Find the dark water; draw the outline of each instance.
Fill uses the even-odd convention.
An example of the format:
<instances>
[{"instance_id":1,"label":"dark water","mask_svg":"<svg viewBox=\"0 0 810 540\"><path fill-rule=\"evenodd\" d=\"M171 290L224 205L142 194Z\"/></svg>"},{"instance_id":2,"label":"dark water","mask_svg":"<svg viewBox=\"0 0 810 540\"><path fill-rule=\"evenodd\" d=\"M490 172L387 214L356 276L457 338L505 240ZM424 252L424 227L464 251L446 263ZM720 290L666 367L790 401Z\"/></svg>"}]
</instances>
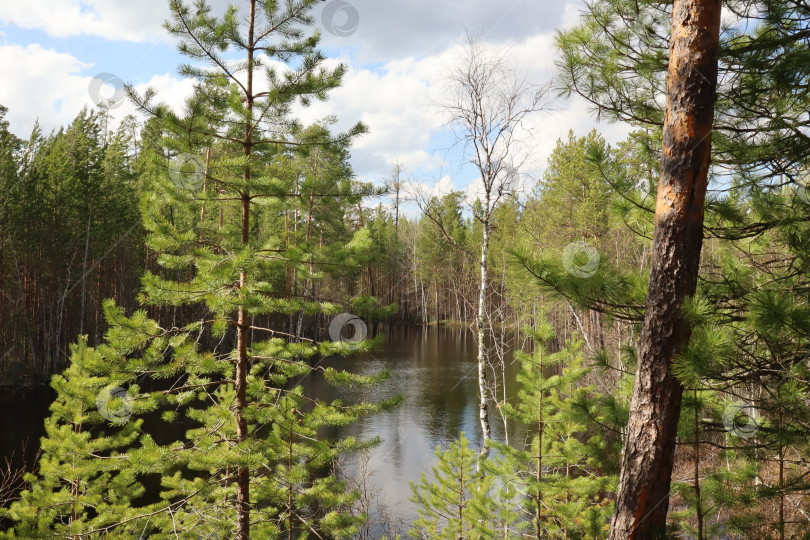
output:
<instances>
[{"instance_id":1,"label":"dark water","mask_svg":"<svg viewBox=\"0 0 810 540\"><path fill-rule=\"evenodd\" d=\"M306 394L326 400L340 398L346 402L377 401L401 394L405 399L404 404L395 411L364 418L336 433L365 440L380 436L382 443L360 457L348 457L343 469L350 482L360 482L373 501L368 510L374 523L370 537L378 537L384 522L405 535L416 514L415 506L409 501L411 481L418 482L423 472L429 476L436 459L434 453L437 446L444 447L463 432L476 448L481 445L481 431L478 418L477 351L475 334L466 328L394 327L380 329L386 335L386 342L373 353L324 360L321 365L360 374L371 374L386 368L392 374L388 381L360 391L350 391L329 386L316 374L303 381ZM31 466L44 431L43 422L54 394L47 388L23 392L0 389L0 459L9 458L18 466L24 462ZM511 364L507 370L507 398L512 401L517 390L514 383L517 367ZM491 421L494 439L503 440L503 426L499 416L491 406ZM509 426L509 434L514 439L520 435L516 426Z\"/></svg>"},{"instance_id":2,"label":"dark water","mask_svg":"<svg viewBox=\"0 0 810 540\"><path fill-rule=\"evenodd\" d=\"M31 469L35 462L39 446L39 439L45 434L44 419L48 416L50 404L55 397L55 392L46 386L30 387L0 387L0 466L4 471L9 464L13 470L21 468Z\"/></svg>"},{"instance_id":3,"label":"dark water","mask_svg":"<svg viewBox=\"0 0 810 540\"><path fill-rule=\"evenodd\" d=\"M423 472L430 478L432 465L436 462L435 451L437 446L445 447L463 431L473 446L480 447L482 436L478 415L477 348L475 334L467 329L455 328L395 327L387 330L387 342L372 354L361 354L324 361L324 365L360 374L370 374L386 368L392 377L384 383L358 392L344 391L326 385L316 377L307 382L306 391L325 400L339 398L347 402L362 400L374 401L402 394L406 400L401 407L391 412L363 418L339 433L366 440L379 435L383 442L361 459L349 459L348 475L357 477L366 476L368 486L377 497L380 504L371 510L386 513L387 521L394 522L401 533L407 533L407 525L417 517L415 505L408 500L411 495L410 481L418 482ZM515 382L517 365L507 365L507 399L513 403L517 389ZM503 441L503 424L491 405L490 421L494 439ZM510 443L522 436L517 426L509 424Z\"/></svg>"}]
</instances>

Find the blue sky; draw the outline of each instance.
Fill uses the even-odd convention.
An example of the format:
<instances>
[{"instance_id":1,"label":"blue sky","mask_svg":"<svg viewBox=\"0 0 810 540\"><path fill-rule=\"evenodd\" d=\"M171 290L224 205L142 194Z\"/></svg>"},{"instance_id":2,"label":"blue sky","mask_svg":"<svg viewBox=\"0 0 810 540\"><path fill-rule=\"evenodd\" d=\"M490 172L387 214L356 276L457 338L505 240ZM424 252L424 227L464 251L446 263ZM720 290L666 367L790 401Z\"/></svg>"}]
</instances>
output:
<instances>
[{"instance_id":1,"label":"blue sky","mask_svg":"<svg viewBox=\"0 0 810 540\"><path fill-rule=\"evenodd\" d=\"M530 80L541 85L553 76L554 30L575 23L582 5L579 0L506 0L500 4L486 1L414 0L403 2L372 0L330 0L314 11L316 24L323 34L322 49L326 55L344 62L350 69L343 86L332 93L330 100L301 113L305 123L333 114L340 118L338 129L362 120L372 131L354 145L352 162L358 178L378 181L388 175L397 160L404 166L412 183L439 194L452 188L471 190L477 176L473 168L465 165L460 151L446 152L453 140L431 105L440 91L443 68L457 53L467 27L493 47L508 47L514 69L527 73ZM169 14L166 0L127 2L120 0L32 0L7 4L0 13L0 67L7 75L0 89L0 103L8 108L12 132L25 138L37 118L46 132L70 121L83 106L94 106L88 88L97 73L110 73L143 89L150 85L158 90L159 99L180 108L192 85L175 74L182 59L169 35L160 27ZM556 141L571 129L581 135L596 126L610 142L622 139L628 130L622 125L597 126L588 108L578 101L554 102L550 111L536 114L529 123L533 130L525 173L531 178L540 177L547 157ZM128 103L113 111L118 120L135 109ZM212 0L215 12L223 10L227 0Z\"/></svg>"}]
</instances>

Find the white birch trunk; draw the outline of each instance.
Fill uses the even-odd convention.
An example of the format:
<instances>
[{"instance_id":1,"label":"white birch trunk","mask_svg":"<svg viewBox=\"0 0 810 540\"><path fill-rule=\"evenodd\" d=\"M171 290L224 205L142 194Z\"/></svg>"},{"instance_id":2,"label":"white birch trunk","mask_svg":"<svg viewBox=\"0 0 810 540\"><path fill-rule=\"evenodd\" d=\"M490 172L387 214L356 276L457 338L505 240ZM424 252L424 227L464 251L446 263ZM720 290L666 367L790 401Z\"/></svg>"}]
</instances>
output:
<instances>
[{"instance_id":1,"label":"white birch trunk","mask_svg":"<svg viewBox=\"0 0 810 540\"><path fill-rule=\"evenodd\" d=\"M488 220L483 223L483 238L481 250L480 271L480 284L477 322L478 342L478 380L480 404L479 409L479 417L484 440L480 454L484 457L488 457L491 436L491 432L488 415L486 376L486 364L487 358L485 346L485 318L487 282L487 262L489 243L489 224Z\"/></svg>"}]
</instances>

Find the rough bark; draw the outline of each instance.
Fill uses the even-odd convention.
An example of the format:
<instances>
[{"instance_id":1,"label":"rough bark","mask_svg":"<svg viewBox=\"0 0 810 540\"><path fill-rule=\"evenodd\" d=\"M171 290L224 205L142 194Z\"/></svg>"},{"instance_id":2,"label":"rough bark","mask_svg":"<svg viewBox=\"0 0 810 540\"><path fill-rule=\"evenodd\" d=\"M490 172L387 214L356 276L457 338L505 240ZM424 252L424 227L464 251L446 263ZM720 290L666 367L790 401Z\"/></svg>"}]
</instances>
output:
<instances>
[{"instance_id":1,"label":"rough bark","mask_svg":"<svg viewBox=\"0 0 810 540\"><path fill-rule=\"evenodd\" d=\"M681 310L684 300L695 292L702 241L702 229L711 145L711 134L716 94L717 65L721 0L676 0L673 9L666 113L664 121L662 162L658 191L648 293L637 368L615 508L609 540L647 539L662 536L665 530L677 430L683 388L670 369L672 358L689 338L691 330L683 320Z\"/></svg>"}]
</instances>

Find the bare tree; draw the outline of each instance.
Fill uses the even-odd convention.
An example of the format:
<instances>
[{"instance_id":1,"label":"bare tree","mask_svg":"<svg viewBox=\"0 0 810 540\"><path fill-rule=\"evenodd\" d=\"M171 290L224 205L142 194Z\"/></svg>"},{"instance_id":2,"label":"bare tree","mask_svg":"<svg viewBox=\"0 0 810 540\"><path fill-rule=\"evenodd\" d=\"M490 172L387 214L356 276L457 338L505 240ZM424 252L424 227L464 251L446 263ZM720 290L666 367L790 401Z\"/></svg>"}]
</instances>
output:
<instances>
[{"instance_id":1,"label":"bare tree","mask_svg":"<svg viewBox=\"0 0 810 540\"><path fill-rule=\"evenodd\" d=\"M492 379L489 383L487 392L490 399L496 403L496 410L502 424L505 445L509 445L508 417L504 409L507 402L507 369L510 363L510 351L514 349L516 342L515 337L508 333L507 325L508 311L508 304L504 301L502 292L496 290L491 293L498 297L496 302L493 302L485 312L487 328L490 330L491 344L485 351L488 367L492 375Z\"/></svg>"},{"instance_id":2,"label":"bare tree","mask_svg":"<svg viewBox=\"0 0 810 540\"><path fill-rule=\"evenodd\" d=\"M398 160L392 170L390 178L385 179L385 186L387 190L392 196L394 206L395 218L395 236L399 237L399 210L401 201L402 183L401 177L404 171L404 169Z\"/></svg>"},{"instance_id":3,"label":"bare tree","mask_svg":"<svg viewBox=\"0 0 810 540\"><path fill-rule=\"evenodd\" d=\"M0 466L0 508L8 508L13 501L19 500L20 496L20 492L26 489L30 489L30 484L25 476L27 471L32 470L34 465L38 463L42 451L38 450L32 459L26 459L27 447L29 440L27 439L23 441L21 451L21 463L15 464L15 452L4 458L3 462Z\"/></svg>"},{"instance_id":4,"label":"bare tree","mask_svg":"<svg viewBox=\"0 0 810 540\"><path fill-rule=\"evenodd\" d=\"M442 98L434 104L445 119L454 136L454 146L462 148L465 161L475 168L480 177L476 201L472 206L473 216L481 223L483 235L479 261L480 276L477 319L478 357L479 417L484 439L481 455L488 455L491 436L488 412L487 369L489 361L485 340L487 334L488 262L490 237L493 229L493 214L498 204L520 187L520 171L526 163L529 155L527 143L532 134L524 123L528 116L541 110L549 87L530 83L526 72L519 72L510 66L509 50L488 45L468 32L462 54L446 68ZM453 244L455 243L423 197L416 196L416 200L423 212L445 232L444 236Z\"/></svg>"}]
</instances>

